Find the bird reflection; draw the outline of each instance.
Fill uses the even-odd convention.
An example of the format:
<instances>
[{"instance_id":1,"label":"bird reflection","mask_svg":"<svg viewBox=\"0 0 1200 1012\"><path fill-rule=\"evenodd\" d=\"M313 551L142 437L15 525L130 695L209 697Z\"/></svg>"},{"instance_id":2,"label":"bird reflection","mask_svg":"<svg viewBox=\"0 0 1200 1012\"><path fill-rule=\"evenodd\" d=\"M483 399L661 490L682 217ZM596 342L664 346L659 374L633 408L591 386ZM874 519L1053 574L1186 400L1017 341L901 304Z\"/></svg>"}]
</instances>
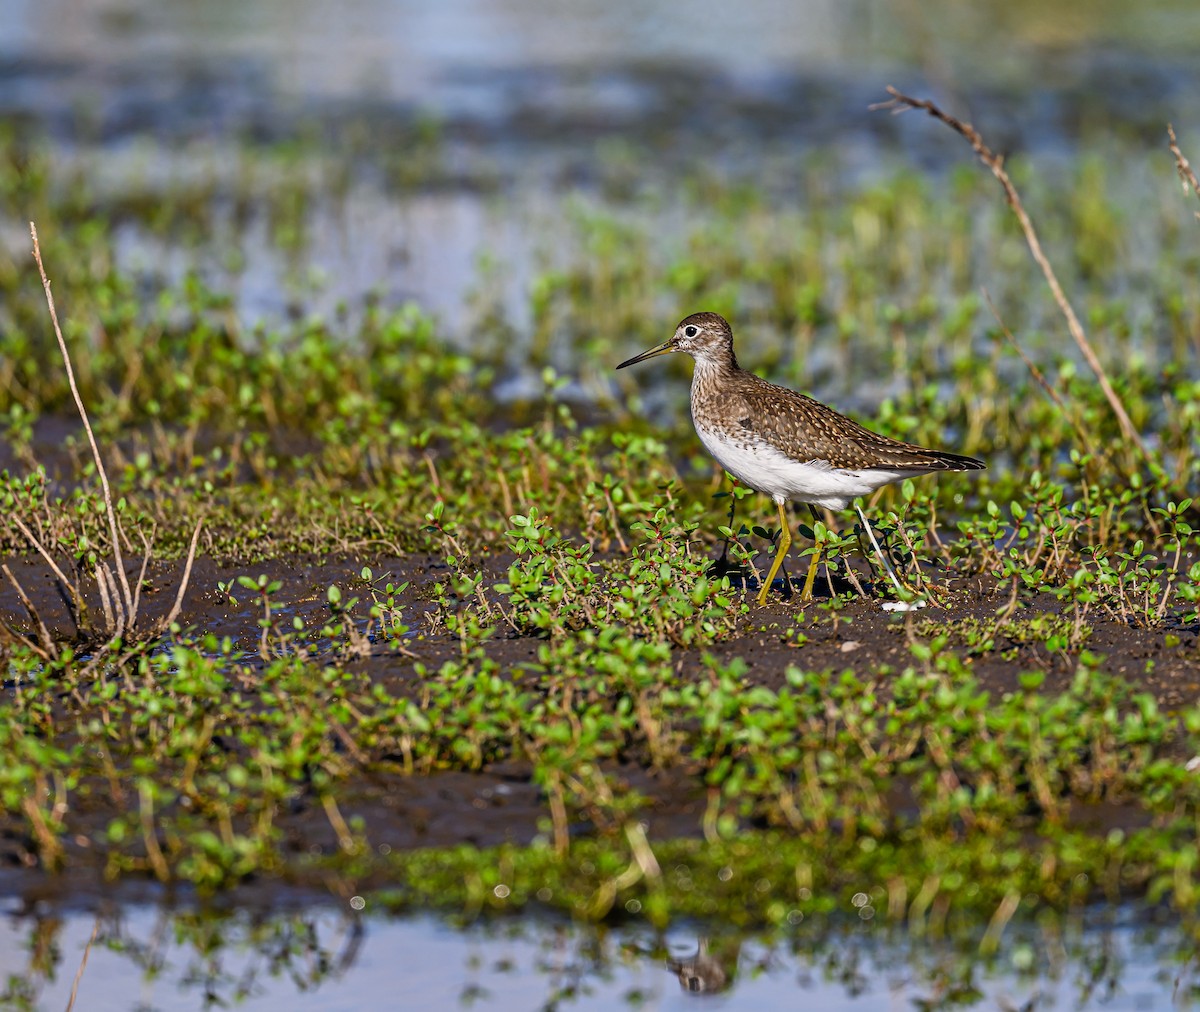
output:
<instances>
[{"instance_id":1,"label":"bird reflection","mask_svg":"<svg viewBox=\"0 0 1200 1012\"><path fill-rule=\"evenodd\" d=\"M710 947L709 938L699 938L696 954L680 960L668 959L666 965L669 971L676 974L683 990L688 992L714 994L729 990L736 976L740 952L740 941L734 940L719 943Z\"/></svg>"}]
</instances>

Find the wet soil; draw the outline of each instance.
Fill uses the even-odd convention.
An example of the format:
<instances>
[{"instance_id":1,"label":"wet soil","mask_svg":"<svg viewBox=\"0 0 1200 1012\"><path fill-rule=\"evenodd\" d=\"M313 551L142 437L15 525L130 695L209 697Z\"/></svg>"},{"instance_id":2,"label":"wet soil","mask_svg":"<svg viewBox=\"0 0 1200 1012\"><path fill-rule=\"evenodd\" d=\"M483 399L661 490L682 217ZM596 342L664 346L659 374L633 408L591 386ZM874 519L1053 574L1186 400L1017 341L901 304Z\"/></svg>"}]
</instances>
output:
<instances>
[{"instance_id":1,"label":"wet soil","mask_svg":"<svg viewBox=\"0 0 1200 1012\"><path fill-rule=\"evenodd\" d=\"M431 556L363 557L349 559L296 558L241 567L196 560L180 621L183 626L230 636L248 656L258 651L260 609L250 592L236 587L236 577L264 575L283 584L276 613L287 623L294 615L317 627L328 614L326 590L334 582L353 596L363 565L390 581L410 584L401 596L411 630L403 652L375 643L369 655L349 662L399 694L418 690L418 663L431 670L459 653L459 643L432 628L431 586L449 575L443 562ZM882 611L879 599L861 599L835 612L819 607L829 590L818 580L817 600L805 610L779 594L766 607L753 609L736 636L701 649L676 649L675 666L681 677L703 676L705 653L722 662L739 656L745 663L750 684L782 687L789 665L812 671L852 669L861 674L898 672L913 663L907 644L923 622L991 621L1008 598L989 579L954 581L950 606L902 615ZM372 770L341 787L337 801L344 817L364 819L372 845L383 852L464 844L486 847L503 843L526 844L544 830L549 811L527 764L506 761L475 772L447 771L421 777ZM1096 618L1085 649L1106 656L1105 667L1173 711L1200 699L1200 630L1194 626L1148 629ZM648 799L646 818L651 839L700 835L707 801L703 782L684 768L661 771L626 763L607 771ZM1042 642L1012 642L1000 633L991 651L974 653L960 640L950 642L982 687L997 697L1016 688L1023 672L1044 672L1047 693L1067 687L1077 670L1078 654L1050 652ZM72 837L66 841L68 873L52 889L88 890L101 887L103 831L115 813L97 797L72 804ZM35 557L8 560L8 565L44 622L55 636L71 637L74 631L67 599L44 563ZM316 798L298 802L277 818L286 853L335 854L339 844ZM49 888L37 871L33 845L23 828L0 818L0 891L25 894ZM146 621L167 614L183 571L181 562L151 562L141 607ZM487 652L508 671L535 665L540 641L527 636L490 640ZM1143 824L1144 812L1134 804L1079 811L1078 821L1101 832ZM30 629L30 621L11 584L0 580L0 618L16 629ZM1023 614L1057 611L1057 599L1045 594L1030 600ZM513 557L499 552L484 563L498 578ZM234 584L235 603L217 583ZM130 578L135 580L141 560L130 560ZM593 827L578 823L571 832L586 835ZM903 785L898 785L897 804L903 807ZM260 881L250 891L274 888Z\"/></svg>"}]
</instances>

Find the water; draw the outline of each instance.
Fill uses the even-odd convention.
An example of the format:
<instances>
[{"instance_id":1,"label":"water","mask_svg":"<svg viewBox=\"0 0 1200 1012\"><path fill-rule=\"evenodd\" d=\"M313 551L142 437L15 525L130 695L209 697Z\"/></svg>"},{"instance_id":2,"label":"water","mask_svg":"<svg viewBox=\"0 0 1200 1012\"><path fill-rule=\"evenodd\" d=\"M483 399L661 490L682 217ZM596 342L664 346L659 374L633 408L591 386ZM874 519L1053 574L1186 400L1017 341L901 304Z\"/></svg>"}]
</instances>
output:
<instances>
[{"instance_id":1,"label":"water","mask_svg":"<svg viewBox=\"0 0 1200 1012\"><path fill-rule=\"evenodd\" d=\"M543 0L424 2L268 0L231 6L148 0L0 0L0 119L31 123L54 144L53 171L87 178L100 206L133 196L154 202L186 185L211 189L215 216L197 241L117 213L112 236L120 264L155 288L198 268L217 291L232 294L239 318L246 326L310 313L331 319L371 294L392 306L412 299L440 317L449 336L466 342L482 315L495 307L519 336L529 329L528 285L541 270L562 266L577 237L565 212L570 199L617 211L624 203L606 191L616 177L659 203L632 208L667 244L684 234L672 179L697 167L766 185L793 178L813 153L831 153L830 191L906 165L938 172L963 159L962 143L946 131L868 111L888 82L907 86L975 117L999 148L1070 160L1085 127L1094 137L1134 133L1158 147L1168 118L1189 136L1199 84L1200 6L1189 0L961 4L904 0L750 0L737 4L583 0L566 6ZM299 250L273 236L268 194L277 184L246 144L284 142L309 137L299 172L318 179ZM16 264L27 257L22 208L0 209L0 242ZM249 193L250 213L234 227L228 208L238 192ZM336 198L322 173L347 178ZM418 150L422 123L432 124L428 151ZM1144 203L1154 191L1144 184L1128 200Z\"/></svg>"},{"instance_id":2,"label":"water","mask_svg":"<svg viewBox=\"0 0 1200 1012\"><path fill-rule=\"evenodd\" d=\"M989 1008L1132 1009L1192 1008L1200 991L1188 941L1177 927L1122 921L1054 930L1011 926L996 956L983 960L973 947L926 941L871 927L817 930L805 922L776 935L706 935L680 928L660 934L636 925L604 930L536 920L508 920L457 928L432 917L393 918L322 909L260 917L240 913L215 919L139 905L99 914L82 911L20 913L10 902L0 923L0 977L8 981L0 1007L64 1009L77 988L77 1010L174 1010L234 1006L247 1009L352 1010L372 1008L579 1009L794 1009L905 1009L972 1005Z\"/></svg>"},{"instance_id":3,"label":"water","mask_svg":"<svg viewBox=\"0 0 1200 1012\"><path fill-rule=\"evenodd\" d=\"M769 92L774 76L798 70L850 78L862 73L930 68L941 78L972 85L1024 78L1035 65L1047 86L1077 78L1084 53L1123 52L1187 60L1200 40L1200 12L1190 0L1150 0L1133 6L1116 0L1049 0L1039 3L878 0L746 0L736 5L708 0L683 5L669 0L581 0L566 6L543 0L460 0L432 5L420 0L349 0L334 7L316 0L264 0L236 5L198 5L177 0L1 0L0 59L52 68L64 94L82 77L113 90L153 65L167 72L141 104L150 105L172 95L175 81L191 79L198 92L247 93L247 86L304 100L341 97L419 103L450 113L493 115L520 93L495 87L498 75L568 69L576 71L543 98L548 105L570 106L569 95L592 108L623 112L638 106L639 96L613 68L657 65L685 80L692 76L733 77L746 94ZM607 75L607 86L594 90L579 86L596 70ZM243 93L231 113L251 107L257 97ZM236 76L217 81L214 67L238 69Z\"/></svg>"}]
</instances>

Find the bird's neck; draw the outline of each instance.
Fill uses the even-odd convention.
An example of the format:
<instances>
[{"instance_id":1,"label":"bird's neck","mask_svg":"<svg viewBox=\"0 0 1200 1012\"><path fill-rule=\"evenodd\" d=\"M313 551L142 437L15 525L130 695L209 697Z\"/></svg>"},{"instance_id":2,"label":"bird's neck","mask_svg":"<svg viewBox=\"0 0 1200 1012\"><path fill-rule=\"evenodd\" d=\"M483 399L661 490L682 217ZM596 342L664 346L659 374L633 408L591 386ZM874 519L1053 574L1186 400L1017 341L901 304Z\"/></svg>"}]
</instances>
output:
<instances>
[{"instance_id":1,"label":"bird's neck","mask_svg":"<svg viewBox=\"0 0 1200 1012\"><path fill-rule=\"evenodd\" d=\"M718 379L731 377L741 371L732 349L708 350L702 355L695 355L694 381L702 377L706 379Z\"/></svg>"},{"instance_id":2,"label":"bird's neck","mask_svg":"<svg viewBox=\"0 0 1200 1012\"><path fill-rule=\"evenodd\" d=\"M724 396L723 392L728 389L727 381L741 372L731 349L727 355L712 355L696 356L691 388L691 400L694 414L700 405L710 405Z\"/></svg>"}]
</instances>

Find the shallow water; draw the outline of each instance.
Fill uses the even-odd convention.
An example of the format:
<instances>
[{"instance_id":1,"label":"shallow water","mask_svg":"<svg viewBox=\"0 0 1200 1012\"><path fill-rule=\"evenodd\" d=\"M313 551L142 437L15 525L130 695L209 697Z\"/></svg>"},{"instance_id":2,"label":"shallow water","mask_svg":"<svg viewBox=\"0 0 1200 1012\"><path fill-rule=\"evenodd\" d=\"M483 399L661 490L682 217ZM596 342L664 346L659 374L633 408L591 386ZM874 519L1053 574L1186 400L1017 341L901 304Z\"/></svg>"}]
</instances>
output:
<instances>
[{"instance_id":1,"label":"shallow water","mask_svg":"<svg viewBox=\"0 0 1200 1012\"><path fill-rule=\"evenodd\" d=\"M333 8L316 0L265 0L215 9L176 0L0 0L0 58L56 64L60 80L70 81L66 69L79 62L108 82L135 79L137 67L156 64L173 72L143 99L145 105L171 94L171 77L192 78L196 86L228 92L272 91L304 98L342 96L420 102L453 113L493 114L517 96L518 88L497 89L490 74L558 68L589 69L656 65L704 76L733 75L748 93L770 91L773 75L796 68L851 77L868 68L896 70L928 66L972 83L1023 79L1034 64L1051 84L1078 74L1080 53L1106 49L1187 59L1200 41L1200 12L1190 0L1150 0L1134 5L1114 0L1045 0L1039 3L991 0L968 5L942 0L917 5L899 0L804 0L782 5L772 0L747 0L734 6L714 0L681 5L670 0L612 2L584 0L565 6L542 0L462 0L433 6L420 0L350 0ZM581 87L578 74L575 87L542 93L547 105L627 111L645 97L613 75L602 88ZM218 81L204 71L220 65L242 69L240 75Z\"/></svg>"},{"instance_id":2,"label":"shallow water","mask_svg":"<svg viewBox=\"0 0 1200 1012\"><path fill-rule=\"evenodd\" d=\"M373 293L389 306L411 299L440 316L450 337L469 342L472 327L495 306L522 343L530 325L529 286L534 275L563 265L579 234L564 212L567 196L583 194L594 210L618 213L625 201L605 192L615 178L654 198L631 209L667 245L685 234L687 208L672 199L672 179L697 167L764 186L793 186L806 158L823 152L835 159L823 177L836 189L907 166L940 172L964 159L961 142L942 130L868 110L890 82L930 95L977 120L997 148L1037 153L1040 167L1073 159L1082 134L1144 138L1143 161L1171 119L1186 137L1195 123L1200 7L1186 0L1141 3L914 4L905 0L703 3L549 5L545 0L430 4L359 0L343 5L267 0L219 10L182 2L0 0L0 117L32 123L55 144L55 172L81 172L98 199L159 197L180 186L208 187L220 209L246 184L248 142L312 141L301 160L310 172L349 159L348 187L336 197L319 193L304 214L304 248L280 247L260 193L236 229L219 210L201 238L159 234L134 217L117 215L113 236L119 263L155 289L197 268L217 291L230 294L244 326L310 314L333 319ZM0 236L23 261L27 241L21 212L0 212ZM1120 202L1145 207L1158 183L1130 179ZM434 123L429 151L410 150L423 122Z\"/></svg>"},{"instance_id":3,"label":"shallow water","mask_svg":"<svg viewBox=\"0 0 1200 1012\"><path fill-rule=\"evenodd\" d=\"M325 1010L379 1008L613 1009L688 1009L706 989L717 997L703 1007L768 1010L793 1008L848 1009L947 1007L1158 1009L1193 1007L1198 986L1186 939L1177 927L1128 921L1051 930L1011 927L994 958L982 959L974 947L918 939L869 926L819 931L806 921L775 935L705 935L679 927L662 934L632 926L601 930L531 919L478 923L461 929L432 917L397 918L325 909L260 917L238 914L215 919L139 905L99 914L84 911L20 913L12 902L0 908L0 975L9 981L0 1007L65 1008L77 988L76 1009L188 1009L232 1004L249 1009Z\"/></svg>"}]
</instances>

